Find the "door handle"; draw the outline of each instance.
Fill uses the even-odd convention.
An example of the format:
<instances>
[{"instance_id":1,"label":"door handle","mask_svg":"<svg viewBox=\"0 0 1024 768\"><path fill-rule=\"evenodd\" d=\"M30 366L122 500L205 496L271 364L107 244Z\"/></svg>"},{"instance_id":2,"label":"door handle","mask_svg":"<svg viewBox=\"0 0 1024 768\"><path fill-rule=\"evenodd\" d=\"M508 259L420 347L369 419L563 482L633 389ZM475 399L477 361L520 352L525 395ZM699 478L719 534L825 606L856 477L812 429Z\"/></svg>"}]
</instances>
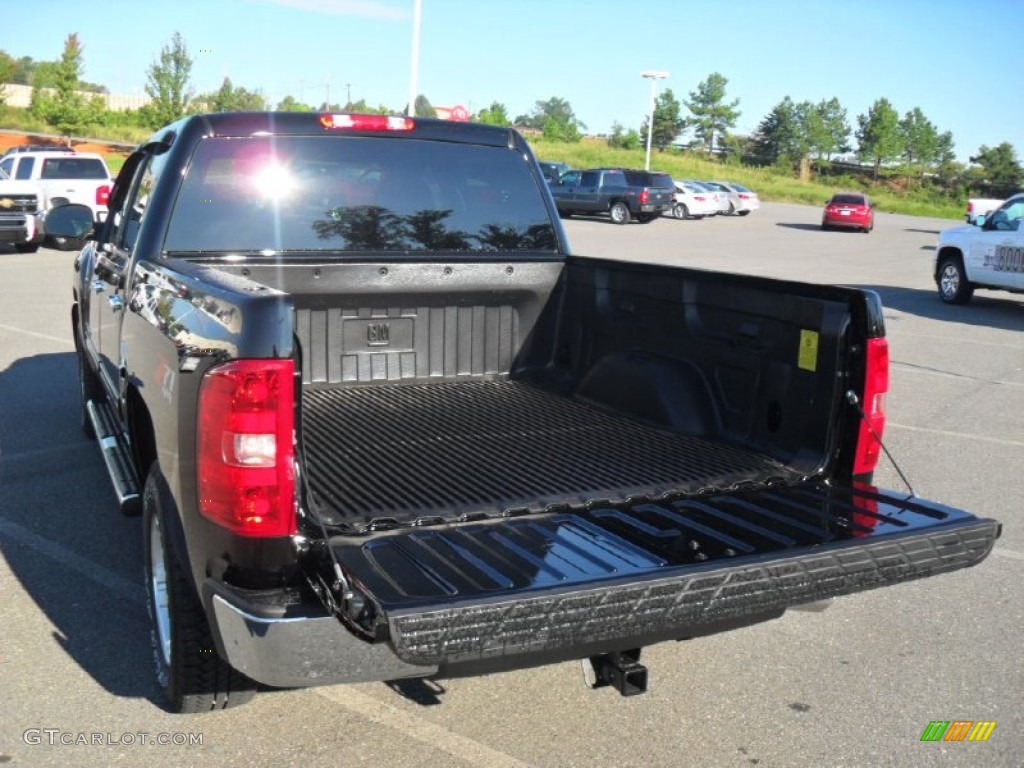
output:
<instances>
[{"instance_id":1,"label":"door handle","mask_svg":"<svg viewBox=\"0 0 1024 768\"><path fill-rule=\"evenodd\" d=\"M124 302L121 296L116 294L108 297L108 301L111 308L114 313L119 312L123 310L124 306Z\"/></svg>"}]
</instances>

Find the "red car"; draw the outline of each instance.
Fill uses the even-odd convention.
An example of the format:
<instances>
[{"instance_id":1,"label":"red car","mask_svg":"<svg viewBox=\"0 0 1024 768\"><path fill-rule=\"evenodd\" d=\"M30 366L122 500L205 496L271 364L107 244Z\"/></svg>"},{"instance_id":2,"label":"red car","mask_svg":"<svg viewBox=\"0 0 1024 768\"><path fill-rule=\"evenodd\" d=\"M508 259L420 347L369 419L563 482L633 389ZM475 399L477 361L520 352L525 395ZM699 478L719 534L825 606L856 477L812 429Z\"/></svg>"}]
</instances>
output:
<instances>
[{"instance_id":1,"label":"red car","mask_svg":"<svg viewBox=\"0 0 1024 768\"><path fill-rule=\"evenodd\" d=\"M827 230L833 227L857 229L867 233L873 229L874 221L874 206L865 194L857 192L835 193L826 203L821 224L823 230Z\"/></svg>"}]
</instances>

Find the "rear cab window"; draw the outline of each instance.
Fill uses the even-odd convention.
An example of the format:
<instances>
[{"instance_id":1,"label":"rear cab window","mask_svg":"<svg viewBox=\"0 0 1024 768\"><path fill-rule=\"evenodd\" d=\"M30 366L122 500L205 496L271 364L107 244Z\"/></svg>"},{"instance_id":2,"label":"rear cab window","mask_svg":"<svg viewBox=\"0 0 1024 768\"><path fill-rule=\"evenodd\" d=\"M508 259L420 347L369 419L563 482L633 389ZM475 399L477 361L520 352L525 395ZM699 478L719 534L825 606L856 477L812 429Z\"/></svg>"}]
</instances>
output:
<instances>
[{"instance_id":1,"label":"rear cab window","mask_svg":"<svg viewBox=\"0 0 1024 768\"><path fill-rule=\"evenodd\" d=\"M61 157L57 158L43 158L40 179L89 179L104 180L109 179L109 175L102 161L97 158L71 157Z\"/></svg>"},{"instance_id":2,"label":"rear cab window","mask_svg":"<svg viewBox=\"0 0 1024 768\"><path fill-rule=\"evenodd\" d=\"M426 251L466 253L521 251L557 252L556 232L527 158L504 147L387 137L271 136L240 138L209 137L198 143L178 193L164 242L165 252L187 254L200 252L233 253L359 252L420 253Z\"/></svg>"}]
</instances>

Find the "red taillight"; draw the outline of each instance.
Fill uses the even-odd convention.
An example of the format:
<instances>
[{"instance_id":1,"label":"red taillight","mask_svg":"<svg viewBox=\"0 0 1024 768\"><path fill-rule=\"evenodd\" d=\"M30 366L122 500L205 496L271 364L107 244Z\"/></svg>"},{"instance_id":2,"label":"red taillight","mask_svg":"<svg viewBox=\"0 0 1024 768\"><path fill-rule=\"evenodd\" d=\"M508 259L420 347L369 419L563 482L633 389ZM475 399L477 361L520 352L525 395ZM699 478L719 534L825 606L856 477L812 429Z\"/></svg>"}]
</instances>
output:
<instances>
[{"instance_id":1,"label":"red taillight","mask_svg":"<svg viewBox=\"0 0 1024 768\"><path fill-rule=\"evenodd\" d=\"M95 193L95 204L105 206L108 204L111 189L109 185L102 185L97 187Z\"/></svg>"},{"instance_id":2,"label":"red taillight","mask_svg":"<svg viewBox=\"0 0 1024 768\"><path fill-rule=\"evenodd\" d=\"M746 200L750 199L750 195L743 193L741 193L738 195L741 200Z\"/></svg>"},{"instance_id":3,"label":"red taillight","mask_svg":"<svg viewBox=\"0 0 1024 768\"><path fill-rule=\"evenodd\" d=\"M874 470L878 462L880 447L879 441L883 434L885 423L885 398L889 384L889 353L887 341L884 337L868 339L866 353L866 368L864 390L861 406L867 419L867 425L861 420L854 462L854 474L870 473Z\"/></svg>"},{"instance_id":4,"label":"red taillight","mask_svg":"<svg viewBox=\"0 0 1024 768\"><path fill-rule=\"evenodd\" d=\"M239 535L253 537L289 536L297 530L294 497L293 405L294 401L293 361L276 360L239 360L215 367L206 374L200 386L197 446L197 474L200 513L217 524Z\"/></svg>"},{"instance_id":5,"label":"red taillight","mask_svg":"<svg viewBox=\"0 0 1024 768\"><path fill-rule=\"evenodd\" d=\"M412 130L415 125L414 120L405 117L382 115L354 114L324 114L319 117L322 128L334 130L396 131Z\"/></svg>"},{"instance_id":6,"label":"red taillight","mask_svg":"<svg viewBox=\"0 0 1024 768\"><path fill-rule=\"evenodd\" d=\"M649 201L649 190L645 188L640 193L638 199L640 204L647 204Z\"/></svg>"},{"instance_id":7,"label":"red taillight","mask_svg":"<svg viewBox=\"0 0 1024 768\"><path fill-rule=\"evenodd\" d=\"M694 196L694 198L696 201L703 202L707 199L702 196Z\"/></svg>"}]
</instances>

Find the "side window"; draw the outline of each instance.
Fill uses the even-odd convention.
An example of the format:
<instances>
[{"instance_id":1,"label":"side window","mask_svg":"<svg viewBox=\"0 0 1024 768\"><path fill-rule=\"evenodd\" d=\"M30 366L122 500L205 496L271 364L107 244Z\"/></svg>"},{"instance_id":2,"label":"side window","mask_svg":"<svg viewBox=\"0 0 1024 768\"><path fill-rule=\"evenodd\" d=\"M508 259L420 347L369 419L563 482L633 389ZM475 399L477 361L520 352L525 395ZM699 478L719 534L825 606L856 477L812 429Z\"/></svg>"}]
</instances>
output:
<instances>
[{"instance_id":1,"label":"side window","mask_svg":"<svg viewBox=\"0 0 1024 768\"><path fill-rule=\"evenodd\" d=\"M9 179L12 175L13 169L14 159L12 156L11 158L7 158L0 162L0 168L7 176Z\"/></svg>"},{"instance_id":2,"label":"side window","mask_svg":"<svg viewBox=\"0 0 1024 768\"><path fill-rule=\"evenodd\" d=\"M16 171L15 179L30 179L34 164L34 158L29 157L23 158Z\"/></svg>"},{"instance_id":3,"label":"side window","mask_svg":"<svg viewBox=\"0 0 1024 768\"><path fill-rule=\"evenodd\" d=\"M122 207L114 214L116 231L113 240L117 248L129 252L133 250L143 221L145 217L152 192L159 174L165 163L166 154L155 157L151 156L143 160L133 179L131 188Z\"/></svg>"},{"instance_id":4,"label":"side window","mask_svg":"<svg viewBox=\"0 0 1024 768\"><path fill-rule=\"evenodd\" d=\"M998 211L991 215L991 223L986 222L986 229L992 229L998 231L1016 231L1020 229L1020 223L1022 218L1024 218L1024 198L1007 201Z\"/></svg>"},{"instance_id":5,"label":"side window","mask_svg":"<svg viewBox=\"0 0 1024 768\"><path fill-rule=\"evenodd\" d=\"M598 185L599 179L599 172L592 172L588 171L581 174L580 181L580 186L587 187L593 187Z\"/></svg>"}]
</instances>

